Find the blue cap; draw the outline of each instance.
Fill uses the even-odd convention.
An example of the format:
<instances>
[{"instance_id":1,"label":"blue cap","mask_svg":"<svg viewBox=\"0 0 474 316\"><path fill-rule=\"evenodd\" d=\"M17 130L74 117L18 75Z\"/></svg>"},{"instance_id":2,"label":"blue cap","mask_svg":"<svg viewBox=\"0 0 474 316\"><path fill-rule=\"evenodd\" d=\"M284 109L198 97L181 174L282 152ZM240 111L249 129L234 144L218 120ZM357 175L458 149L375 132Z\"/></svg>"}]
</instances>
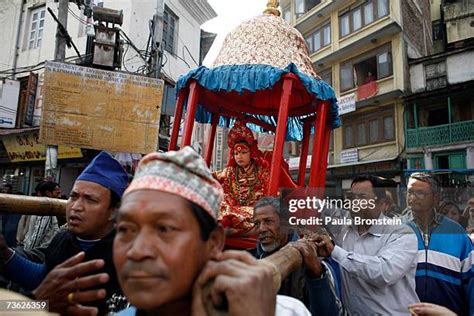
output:
<instances>
[{"instance_id":1,"label":"blue cap","mask_svg":"<svg viewBox=\"0 0 474 316\"><path fill-rule=\"evenodd\" d=\"M120 198L128 185L128 176L121 164L109 154L103 151L97 155L76 180L82 180L96 183L116 193Z\"/></svg>"}]
</instances>

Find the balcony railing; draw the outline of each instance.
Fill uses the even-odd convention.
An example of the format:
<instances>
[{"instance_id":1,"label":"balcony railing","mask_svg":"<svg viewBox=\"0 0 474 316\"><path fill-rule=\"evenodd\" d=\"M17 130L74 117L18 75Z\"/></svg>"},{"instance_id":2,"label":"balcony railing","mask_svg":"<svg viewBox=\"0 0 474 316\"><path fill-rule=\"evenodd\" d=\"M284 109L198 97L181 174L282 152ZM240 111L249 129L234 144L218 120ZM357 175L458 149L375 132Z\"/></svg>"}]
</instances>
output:
<instances>
[{"instance_id":1,"label":"balcony railing","mask_svg":"<svg viewBox=\"0 0 474 316\"><path fill-rule=\"evenodd\" d=\"M417 129L407 129L407 138L406 143L408 148L456 143L466 141L474 141L474 120L469 121L457 122L456 123L441 125L430 127L421 127Z\"/></svg>"}]
</instances>

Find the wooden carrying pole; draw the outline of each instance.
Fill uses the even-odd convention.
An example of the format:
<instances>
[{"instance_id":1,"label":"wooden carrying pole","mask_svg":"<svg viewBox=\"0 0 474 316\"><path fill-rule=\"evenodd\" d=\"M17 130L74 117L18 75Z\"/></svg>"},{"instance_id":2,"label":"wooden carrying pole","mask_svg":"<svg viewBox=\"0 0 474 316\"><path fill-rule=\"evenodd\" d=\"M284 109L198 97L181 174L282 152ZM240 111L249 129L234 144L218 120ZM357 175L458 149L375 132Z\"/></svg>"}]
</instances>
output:
<instances>
[{"instance_id":1,"label":"wooden carrying pole","mask_svg":"<svg viewBox=\"0 0 474 316\"><path fill-rule=\"evenodd\" d=\"M7 194L0 193L0 214L20 214L29 215L52 216L65 216L66 205L67 201L59 199L43 197L34 197L21 195Z\"/></svg>"},{"instance_id":2,"label":"wooden carrying pole","mask_svg":"<svg viewBox=\"0 0 474 316\"><path fill-rule=\"evenodd\" d=\"M296 248L289 246L285 246L274 254L259 261L260 263L271 267L273 274L273 289L276 296L280 288L282 280L288 277L289 275L303 264L303 259L300 253ZM210 293L212 286L212 281L203 288L203 300L208 316L224 316L228 315L226 308L227 304L223 298L222 302L223 302L222 306L214 306L210 297Z\"/></svg>"}]
</instances>

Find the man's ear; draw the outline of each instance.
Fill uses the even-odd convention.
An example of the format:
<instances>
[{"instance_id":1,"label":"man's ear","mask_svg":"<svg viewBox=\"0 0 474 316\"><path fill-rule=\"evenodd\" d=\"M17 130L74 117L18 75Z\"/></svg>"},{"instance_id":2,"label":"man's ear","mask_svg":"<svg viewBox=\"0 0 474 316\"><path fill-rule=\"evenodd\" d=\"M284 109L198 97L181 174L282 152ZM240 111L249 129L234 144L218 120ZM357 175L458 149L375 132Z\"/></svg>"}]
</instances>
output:
<instances>
[{"instance_id":1,"label":"man's ear","mask_svg":"<svg viewBox=\"0 0 474 316\"><path fill-rule=\"evenodd\" d=\"M109 208L110 212L111 212L110 215L108 219L108 221L112 221L115 222L118 214L118 207L111 207L113 208Z\"/></svg>"},{"instance_id":2,"label":"man's ear","mask_svg":"<svg viewBox=\"0 0 474 316\"><path fill-rule=\"evenodd\" d=\"M225 237L224 228L220 225L222 224L218 224L215 229L211 232L208 240L207 241L207 245L209 253L211 258L214 258L222 252L224 248L225 241Z\"/></svg>"}]
</instances>

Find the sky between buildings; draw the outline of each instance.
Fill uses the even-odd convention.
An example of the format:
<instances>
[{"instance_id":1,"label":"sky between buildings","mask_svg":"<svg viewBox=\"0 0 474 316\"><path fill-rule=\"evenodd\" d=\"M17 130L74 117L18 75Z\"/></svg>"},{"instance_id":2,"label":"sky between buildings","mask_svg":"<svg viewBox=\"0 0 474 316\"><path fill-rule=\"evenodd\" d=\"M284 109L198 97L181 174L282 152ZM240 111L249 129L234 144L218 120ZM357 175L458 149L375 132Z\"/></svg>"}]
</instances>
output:
<instances>
[{"instance_id":1,"label":"sky between buildings","mask_svg":"<svg viewBox=\"0 0 474 316\"><path fill-rule=\"evenodd\" d=\"M203 62L205 66L210 66L219 52L225 37L228 33L234 29L242 22L260 14L262 14L266 7L267 0L208 0L208 2L215 10L218 16L215 18L205 23L202 27L205 31L216 33L217 36L209 52Z\"/></svg>"}]
</instances>

